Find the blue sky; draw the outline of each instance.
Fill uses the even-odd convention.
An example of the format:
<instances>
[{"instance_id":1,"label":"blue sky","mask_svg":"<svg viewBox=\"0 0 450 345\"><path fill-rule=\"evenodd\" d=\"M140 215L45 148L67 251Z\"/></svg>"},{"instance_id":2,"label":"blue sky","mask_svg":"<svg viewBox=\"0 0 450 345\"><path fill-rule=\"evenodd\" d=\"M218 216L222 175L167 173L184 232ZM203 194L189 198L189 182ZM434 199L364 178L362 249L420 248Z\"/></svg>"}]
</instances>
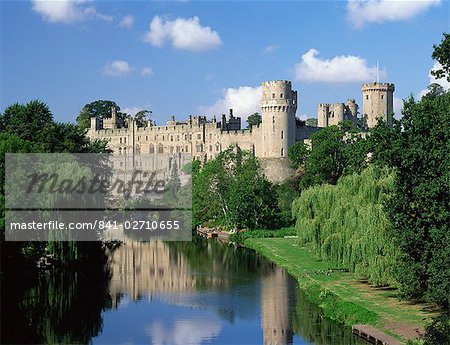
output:
<instances>
[{"instance_id":1,"label":"blue sky","mask_svg":"<svg viewBox=\"0 0 450 345\"><path fill-rule=\"evenodd\" d=\"M163 124L171 114L182 120L190 114L219 115L231 106L243 118L258 109L261 82L274 79L292 80L293 86L299 93L298 117L315 117L317 104L321 102L345 102L347 98L355 98L361 107L360 83L375 81L377 60L380 67L380 81L396 83L397 111L401 100L411 93L418 96L430 82L429 71L435 63L431 58L433 44L440 42L443 32L449 32L450 20L449 2L436 0L418 1L355 0L349 1L237 1L229 2L207 1L65 1L1 1L1 69L0 112L15 102L25 103L32 99L39 99L47 103L58 121L73 121L84 104L100 99L113 100L123 109L131 113L141 109L151 109L158 124Z\"/></svg>"}]
</instances>

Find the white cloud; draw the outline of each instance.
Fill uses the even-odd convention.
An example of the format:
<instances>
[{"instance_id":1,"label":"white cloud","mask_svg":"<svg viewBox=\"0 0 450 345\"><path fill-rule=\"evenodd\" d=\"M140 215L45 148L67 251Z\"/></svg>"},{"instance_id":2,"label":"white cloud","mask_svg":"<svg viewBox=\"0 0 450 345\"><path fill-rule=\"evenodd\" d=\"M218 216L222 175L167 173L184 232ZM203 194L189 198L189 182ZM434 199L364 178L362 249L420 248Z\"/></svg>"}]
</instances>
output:
<instances>
[{"instance_id":1,"label":"white cloud","mask_svg":"<svg viewBox=\"0 0 450 345\"><path fill-rule=\"evenodd\" d=\"M271 53L276 50L279 46L277 45L269 45L264 48L263 53L267 54L270 53Z\"/></svg>"},{"instance_id":2,"label":"white cloud","mask_svg":"<svg viewBox=\"0 0 450 345\"><path fill-rule=\"evenodd\" d=\"M131 73L133 69L128 63L127 61L120 60L116 60L106 64L103 70L103 74L106 76L115 77L125 76Z\"/></svg>"},{"instance_id":3,"label":"white cloud","mask_svg":"<svg viewBox=\"0 0 450 345\"><path fill-rule=\"evenodd\" d=\"M86 0L60 0L56 1L44 0L32 0L33 10L42 16L43 19L52 23L72 23L81 21L95 17L105 21L111 21L113 17L99 13L94 6L85 6L90 1Z\"/></svg>"},{"instance_id":4,"label":"white cloud","mask_svg":"<svg viewBox=\"0 0 450 345\"><path fill-rule=\"evenodd\" d=\"M242 86L238 88L229 88L225 90L222 98L210 106L203 106L199 108L201 112L209 116L215 115L219 116L222 114L228 114L230 108L233 109L233 114L237 117L241 117L243 126L248 116L256 112L260 112L260 102L262 95L262 87L256 87Z\"/></svg>"},{"instance_id":5,"label":"white cloud","mask_svg":"<svg viewBox=\"0 0 450 345\"><path fill-rule=\"evenodd\" d=\"M428 73L429 82L428 85L435 83L439 84L443 87L445 91L450 90L450 83L446 78L436 79L431 73L432 70L442 69L442 65L438 62L435 62L435 63ZM426 88L418 92L417 96L416 94L416 99L420 99L430 91Z\"/></svg>"},{"instance_id":6,"label":"white cloud","mask_svg":"<svg viewBox=\"0 0 450 345\"><path fill-rule=\"evenodd\" d=\"M180 345L183 344L199 345L205 342L208 342L215 338L220 332L222 328L221 321L216 318L199 318L197 319L179 319L175 321L173 325L169 325L165 326L161 321L156 321L146 327L146 332L151 336L153 345L168 344Z\"/></svg>"},{"instance_id":7,"label":"white cloud","mask_svg":"<svg viewBox=\"0 0 450 345\"><path fill-rule=\"evenodd\" d=\"M200 25L199 17L185 18L177 18L174 20L170 20L156 15L152 20L149 26L150 30L144 35L144 41L149 43L154 46L161 47L166 41L170 41L174 48L195 51L201 51L215 48L221 44L221 40L219 34L208 26L204 27Z\"/></svg>"},{"instance_id":8,"label":"white cloud","mask_svg":"<svg viewBox=\"0 0 450 345\"><path fill-rule=\"evenodd\" d=\"M348 0L347 7L347 17L354 27L360 28L369 23L380 23L388 21L397 21L410 19L425 11L429 8L440 4L442 0Z\"/></svg>"},{"instance_id":9,"label":"white cloud","mask_svg":"<svg viewBox=\"0 0 450 345\"><path fill-rule=\"evenodd\" d=\"M133 27L134 23L134 17L131 15L125 15L121 20L119 24L119 27L126 28L126 29L130 29Z\"/></svg>"},{"instance_id":10,"label":"white cloud","mask_svg":"<svg viewBox=\"0 0 450 345\"><path fill-rule=\"evenodd\" d=\"M140 74L142 77L149 76L153 75L154 73L151 67L147 66L145 67L144 67L140 70Z\"/></svg>"},{"instance_id":11,"label":"white cloud","mask_svg":"<svg viewBox=\"0 0 450 345\"><path fill-rule=\"evenodd\" d=\"M372 81L376 80L377 70L375 66L370 67L365 59L357 56L337 56L330 60L317 58L319 51L311 49L301 57L302 61L295 65L295 80L310 82L339 83L348 83L355 82ZM386 69L381 69L379 73L379 78L386 78Z\"/></svg>"}]
</instances>

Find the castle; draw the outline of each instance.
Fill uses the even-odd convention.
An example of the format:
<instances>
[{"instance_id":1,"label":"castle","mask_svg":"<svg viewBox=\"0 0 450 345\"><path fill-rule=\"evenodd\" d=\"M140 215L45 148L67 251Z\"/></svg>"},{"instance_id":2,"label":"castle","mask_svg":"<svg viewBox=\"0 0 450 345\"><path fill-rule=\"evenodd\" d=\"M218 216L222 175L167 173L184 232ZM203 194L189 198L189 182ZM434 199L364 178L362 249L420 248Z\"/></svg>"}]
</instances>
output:
<instances>
[{"instance_id":1,"label":"castle","mask_svg":"<svg viewBox=\"0 0 450 345\"><path fill-rule=\"evenodd\" d=\"M120 122L113 107L111 118L101 119L91 118L91 125L87 135L92 139L106 139L111 149L120 156L147 154L190 154L192 158L204 162L213 158L230 146L236 146L249 151L259 158L266 175L271 181L281 181L291 174L287 156L288 150L296 141L304 141L321 128L337 124L344 120L358 121L368 128L375 126L379 116L389 123L393 109L393 99L394 85L386 83L371 83L362 85L363 101L363 116L358 120L358 106L353 98L346 103L318 104L318 127L306 125L295 117L297 106L297 91L292 90L291 82L283 80L262 82L261 116L262 123L245 130L241 126L241 117L235 117L231 108L228 119L223 113L219 121L215 116L210 121L204 116L189 116L188 120L179 121L172 117L165 126L158 126L149 120L144 127L137 126L136 120L130 118L126 127Z\"/></svg>"}]
</instances>

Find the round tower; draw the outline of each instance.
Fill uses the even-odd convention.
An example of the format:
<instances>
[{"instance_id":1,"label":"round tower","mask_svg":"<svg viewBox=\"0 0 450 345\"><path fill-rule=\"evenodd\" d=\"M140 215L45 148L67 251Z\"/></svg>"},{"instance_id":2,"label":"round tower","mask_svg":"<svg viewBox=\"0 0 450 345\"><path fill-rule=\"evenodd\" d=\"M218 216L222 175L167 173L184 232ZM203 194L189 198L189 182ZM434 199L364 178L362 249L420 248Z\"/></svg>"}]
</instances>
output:
<instances>
[{"instance_id":1,"label":"round tower","mask_svg":"<svg viewBox=\"0 0 450 345\"><path fill-rule=\"evenodd\" d=\"M363 101L363 115L366 119L366 124L369 129L376 126L378 118L382 118L388 125L392 125L393 103L393 94L395 90L394 84L388 83L367 83L362 85Z\"/></svg>"},{"instance_id":2,"label":"round tower","mask_svg":"<svg viewBox=\"0 0 450 345\"><path fill-rule=\"evenodd\" d=\"M275 80L277 81L267 81L262 83L262 99L261 104L262 126L262 157L287 157L288 148L295 143L296 129L296 124L295 115L297 107L297 92L292 90L290 81Z\"/></svg>"}]
</instances>

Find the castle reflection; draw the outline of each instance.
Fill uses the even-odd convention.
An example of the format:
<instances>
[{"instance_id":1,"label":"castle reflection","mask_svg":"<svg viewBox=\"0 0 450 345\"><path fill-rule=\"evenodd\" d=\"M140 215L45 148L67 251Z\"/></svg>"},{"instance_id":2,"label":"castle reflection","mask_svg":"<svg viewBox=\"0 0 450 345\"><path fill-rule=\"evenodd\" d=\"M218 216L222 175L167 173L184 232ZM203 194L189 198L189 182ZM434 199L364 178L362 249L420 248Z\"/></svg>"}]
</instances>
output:
<instances>
[{"instance_id":1,"label":"castle reflection","mask_svg":"<svg viewBox=\"0 0 450 345\"><path fill-rule=\"evenodd\" d=\"M283 270L258 257L253 251L239 249L209 241L199 240L199 243L176 243L128 241L110 254L110 268L112 275L109 288L112 299L113 308L117 308L123 295L134 301L145 298L150 300L156 299L169 304L213 311L223 320L233 323L238 319L253 319L260 316L264 344L289 344L293 342L292 315L295 304L295 281ZM161 340L163 328L156 323L146 330ZM220 328L216 323L211 329L215 335Z\"/></svg>"}]
</instances>

